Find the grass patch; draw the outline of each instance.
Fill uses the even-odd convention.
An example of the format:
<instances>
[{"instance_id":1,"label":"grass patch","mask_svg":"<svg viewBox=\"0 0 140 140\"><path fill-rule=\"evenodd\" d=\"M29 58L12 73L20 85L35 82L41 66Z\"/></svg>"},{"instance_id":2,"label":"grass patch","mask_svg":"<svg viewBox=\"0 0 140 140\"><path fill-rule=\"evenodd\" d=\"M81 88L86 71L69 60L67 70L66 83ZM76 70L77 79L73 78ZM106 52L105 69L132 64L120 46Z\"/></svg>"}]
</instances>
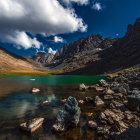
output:
<instances>
[{"instance_id":1,"label":"grass patch","mask_svg":"<svg viewBox=\"0 0 140 140\"><path fill-rule=\"evenodd\" d=\"M50 72L52 70L46 69L34 69L41 72Z\"/></svg>"},{"instance_id":2,"label":"grass patch","mask_svg":"<svg viewBox=\"0 0 140 140\"><path fill-rule=\"evenodd\" d=\"M16 73L0 73L0 76L17 76L20 75L18 76L23 75L51 75L47 73L18 73L14 72Z\"/></svg>"}]
</instances>

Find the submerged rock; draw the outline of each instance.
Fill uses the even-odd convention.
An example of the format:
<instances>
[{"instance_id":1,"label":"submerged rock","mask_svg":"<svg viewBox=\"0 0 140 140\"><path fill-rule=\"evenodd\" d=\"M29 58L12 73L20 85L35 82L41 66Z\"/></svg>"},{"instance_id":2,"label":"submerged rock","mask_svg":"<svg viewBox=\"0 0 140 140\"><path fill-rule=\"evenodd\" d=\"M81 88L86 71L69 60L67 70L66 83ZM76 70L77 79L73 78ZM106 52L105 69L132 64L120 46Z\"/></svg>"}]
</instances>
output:
<instances>
[{"instance_id":1,"label":"submerged rock","mask_svg":"<svg viewBox=\"0 0 140 140\"><path fill-rule=\"evenodd\" d=\"M93 98L91 97L85 97L84 101L87 103L93 103Z\"/></svg>"},{"instance_id":2,"label":"submerged rock","mask_svg":"<svg viewBox=\"0 0 140 140\"><path fill-rule=\"evenodd\" d=\"M36 93L41 91L40 90L36 88L33 88L32 91L32 93Z\"/></svg>"},{"instance_id":3,"label":"submerged rock","mask_svg":"<svg viewBox=\"0 0 140 140\"><path fill-rule=\"evenodd\" d=\"M84 104L84 100L79 100L78 103L83 104Z\"/></svg>"},{"instance_id":4,"label":"submerged rock","mask_svg":"<svg viewBox=\"0 0 140 140\"><path fill-rule=\"evenodd\" d=\"M90 112L86 112L85 115L89 117L92 117L93 115L94 114Z\"/></svg>"},{"instance_id":5,"label":"submerged rock","mask_svg":"<svg viewBox=\"0 0 140 140\"><path fill-rule=\"evenodd\" d=\"M43 101L42 104L50 104L51 102L47 100L45 101Z\"/></svg>"},{"instance_id":6,"label":"submerged rock","mask_svg":"<svg viewBox=\"0 0 140 140\"><path fill-rule=\"evenodd\" d=\"M31 120L30 120L27 122L20 124L20 128L21 130L26 132L31 133L35 131L41 126L42 126L44 119L45 118L36 118Z\"/></svg>"},{"instance_id":7,"label":"submerged rock","mask_svg":"<svg viewBox=\"0 0 140 140\"><path fill-rule=\"evenodd\" d=\"M77 125L79 121L80 114L81 112L79 106L78 108L78 103L76 99L73 97L69 97L64 105L64 108L63 106L62 110L59 111L56 118L56 121L52 128L53 131L60 132L65 131L68 127L72 127L77 126Z\"/></svg>"},{"instance_id":8,"label":"submerged rock","mask_svg":"<svg viewBox=\"0 0 140 140\"><path fill-rule=\"evenodd\" d=\"M104 105L104 103L102 99L100 98L98 97L100 96L96 96L95 99L95 101L94 101L96 105L96 106L103 105Z\"/></svg>"},{"instance_id":9,"label":"submerged rock","mask_svg":"<svg viewBox=\"0 0 140 140\"><path fill-rule=\"evenodd\" d=\"M35 81L37 79L30 79L31 81Z\"/></svg>"}]
</instances>

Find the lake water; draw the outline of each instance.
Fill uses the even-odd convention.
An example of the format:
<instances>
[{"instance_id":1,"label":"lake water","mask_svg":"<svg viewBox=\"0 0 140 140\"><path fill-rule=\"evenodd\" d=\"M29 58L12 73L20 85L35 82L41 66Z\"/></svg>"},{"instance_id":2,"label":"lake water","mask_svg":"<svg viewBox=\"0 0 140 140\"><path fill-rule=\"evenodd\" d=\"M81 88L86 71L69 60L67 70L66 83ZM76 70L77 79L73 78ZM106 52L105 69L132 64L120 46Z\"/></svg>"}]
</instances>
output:
<instances>
[{"instance_id":1,"label":"lake water","mask_svg":"<svg viewBox=\"0 0 140 140\"><path fill-rule=\"evenodd\" d=\"M104 109L104 107L100 108L96 108L95 106L91 105L79 105L81 109L82 113L80 119L78 127L71 129L59 134L53 134L51 131L51 127L54 122L55 117L58 111L62 108L63 104L62 105L61 100L72 96L79 100L83 99L88 96L91 97L95 96L100 93L98 93L93 90L89 90L85 92L80 92L78 89L80 83L84 83L89 85L96 83L101 79L107 79L103 76L69 76L65 75L39 76L0 76L0 140L9 140L28 139L51 140L77 140L84 139L82 140L94 139L95 135L93 130L88 130L86 124L89 118L85 115L90 112L93 112L95 117L100 111ZM41 128L31 135L27 135L19 131L18 127L20 123L21 123L36 117L43 117L47 119L46 124ZM40 106L39 103L46 100L51 101L51 105L46 105ZM40 92L35 94L31 93L32 88L39 88ZM30 80L34 78L36 80Z\"/></svg>"}]
</instances>

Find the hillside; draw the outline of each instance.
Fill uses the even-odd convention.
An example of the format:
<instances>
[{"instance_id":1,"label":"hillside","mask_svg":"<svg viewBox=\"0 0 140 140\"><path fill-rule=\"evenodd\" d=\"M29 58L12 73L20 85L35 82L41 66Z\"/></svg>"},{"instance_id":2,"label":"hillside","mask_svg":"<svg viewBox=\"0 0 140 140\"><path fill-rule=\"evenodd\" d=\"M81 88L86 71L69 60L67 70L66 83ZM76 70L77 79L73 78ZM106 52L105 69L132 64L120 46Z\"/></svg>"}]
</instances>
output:
<instances>
[{"instance_id":1,"label":"hillside","mask_svg":"<svg viewBox=\"0 0 140 140\"><path fill-rule=\"evenodd\" d=\"M34 70L35 68L32 64L28 62L25 58L17 55L8 51L1 47L0 48L0 73L34 73L39 71Z\"/></svg>"}]
</instances>

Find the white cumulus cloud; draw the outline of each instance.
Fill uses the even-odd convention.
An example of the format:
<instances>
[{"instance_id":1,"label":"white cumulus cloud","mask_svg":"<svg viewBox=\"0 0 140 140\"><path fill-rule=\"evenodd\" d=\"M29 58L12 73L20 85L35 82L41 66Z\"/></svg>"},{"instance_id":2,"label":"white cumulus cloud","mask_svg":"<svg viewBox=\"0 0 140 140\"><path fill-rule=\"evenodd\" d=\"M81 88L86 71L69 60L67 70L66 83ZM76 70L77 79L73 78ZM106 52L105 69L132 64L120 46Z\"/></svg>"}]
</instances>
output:
<instances>
[{"instance_id":1,"label":"white cumulus cloud","mask_svg":"<svg viewBox=\"0 0 140 140\"><path fill-rule=\"evenodd\" d=\"M64 39L63 38L58 36L54 36L54 42L56 43L60 43L58 42L63 43L64 41Z\"/></svg>"},{"instance_id":2,"label":"white cumulus cloud","mask_svg":"<svg viewBox=\"0 0 140 140\"><path fill-rule=\"evenodd\" d=\"M102 10L102 6L101 3L97 2L95 3L94 3L92 7L93 9L98 11Z\"/></svg>"},{"instance_id":3,"label":"white cumulus cloud","mask_svg":"<svg viewBox=\"0 0 140 140\"><path fill-rule=\"evenodd\" d=\"M54 55L56 55L54 54L58 51L56 50L51 49L53 48L48 48L48 53L50 53Z\"/></svg>"},{"instance_id":4,"label":"white cumulus cloud","mask_svg":"<svg viewBox=\"0 0 140 140\"><path fill-rule=\"evenodd\" d=\"M29 49L30 47L34 47L38 49L39 49L41 44L36 38L32 38L28 36L25 32L16 32L12 35L6 35L5 41L8 40L8 42L16 44L20 46L24 46L25 49Z\"/></svg>"},{"instance_id":5,"label":"white cumulus cloud","mask_svg":"<svg viewBox=\"0 0 140 140\"><path fill-rule=\"evenodd\" d=\"M0 0L0 40L5 42L16 43L16 44L24 47L25 48L29 48L33 46L37 48L39 48L41 43L35 38L36 33L37 34L55 35L65 33L71 33L76 31L80 31L83 32L87 30L87 25L83 22L82 18L79 18L75 12L76 11L72 8L68 8L70 7L65 8L60 4L58 0ZM82 4L86 3L87 0L75 0L70 0ZM32 38L25 33L27 32L31 33L34 37L34 38Z\"/></svg>"}]
</instances>

